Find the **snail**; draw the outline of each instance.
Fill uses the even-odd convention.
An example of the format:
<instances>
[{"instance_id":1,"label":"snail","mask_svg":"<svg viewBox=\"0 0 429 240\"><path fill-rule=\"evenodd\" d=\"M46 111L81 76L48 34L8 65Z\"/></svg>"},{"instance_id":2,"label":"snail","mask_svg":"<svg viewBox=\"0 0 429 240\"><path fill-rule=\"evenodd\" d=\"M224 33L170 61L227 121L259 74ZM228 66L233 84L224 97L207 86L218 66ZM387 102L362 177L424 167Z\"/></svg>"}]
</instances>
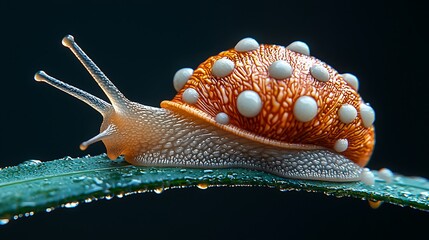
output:
<instances>
[{"instance_id":1,"label":"snail","mask_svg":"<svg viewBox=\"0 0 429 240\"><path fill-rule=\"evenodd\" d=\"M287 178L344 182L362 180L370 175L365 166L371 157L375 142L374 122L375 116L373 108L364 102L358 93L358 80L352 73L341 74L325 63L309 55L309 48L304 42L296 41L287 46L260 44L252 38L245 38L238 42L234 48L210 57L195 69L183 68L174 75L173 84L178 93L171 101L161 101L161 108L146 106L127 99L76 43L73 36L68 35L61 40L63 45L71 50L92 76L109 99L109 103L40 71L35 74L35 80L45 82L81 100L99 112L104 117L99 134L79 145L82 151L95 142L102 141L106 148L108 157L113 160L121 155L132 165L206 168L236 167L263 171Z\"/></svg>"}]
</instances>

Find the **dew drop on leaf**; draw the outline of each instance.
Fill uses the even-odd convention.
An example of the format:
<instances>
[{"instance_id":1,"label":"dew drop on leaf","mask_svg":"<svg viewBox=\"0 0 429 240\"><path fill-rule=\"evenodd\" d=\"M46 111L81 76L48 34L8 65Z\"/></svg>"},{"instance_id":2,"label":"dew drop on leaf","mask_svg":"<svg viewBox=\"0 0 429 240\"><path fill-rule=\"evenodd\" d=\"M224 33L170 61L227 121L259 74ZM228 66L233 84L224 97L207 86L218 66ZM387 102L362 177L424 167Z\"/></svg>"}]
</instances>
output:
<instances>
[{"instance_id":1,"label":"dew drop on leaf","mask_svg":"<svg viewBox=\"0 0 429 240\"><path fill-rule=\"evenodd\" d=\"M94 177L93 180L97 185L99 185L103 184L103 181L100 179L96 177Z\"/></svg>"},{"instance_id":2,"label":"dew drop on leaf","mask_svg":"<svg viewBox=\"0 0 429 240\"><path fill-rule=\"evenodd\" d=\"M0 225L7 225L5 224L9 223L10 219L8 218L0 218Z\"/></svg>"},{"instance_id":3,"label":"dew drop on leaf","mask_svg":"<svg viewBox=\"0 0 429 240\"><path fill-rule=\"evenodd\" d=\"M49 207L45 209L45 212L49 213L50 212L54 210L56 208L52 207Z\"/></svg>"},{"instance_id":4,"label":"dew drop on leaf","mask_svg":"<svg viewBox=\"0 0 429 240\"><path fill-rule=\"evenodd\" d=\"M141 184L141 180L137 179L133 179L127 184L132 186Z\"/></svg>"},{"instance_id":5,"label":"dew drop on leaf","mask_svg":"<svg viewBox=\"0 0 429 240\"><path fill-rule=\"evenodd\" d=\"M136 191L138 192L137 193L141 194L139 193L145 193L149 190L145 189L140 189Z\"/></svg>"},{"instance_id":6,"label":"dew drop on leaf","mask_svg":"<svg viewBox=\"0 0 429 240\"><path fill-rule=\"evenodd\" d=\"M368 200L369 205L372 209L376 209L380 207L383 202L384 201L374 200Z\"/></svg>"},{"instance_id":7,"label":"dew drop on leaf","mask_svg":"<svg viewBox=\"0 0 429 240\"><path fill-rule=\"evenodd\" d=\"M428 191L424 191L419 193L419 198L426 200L429 200L429 192Z\"/></svg>"},{"instance_id":8,"label":"dew drop on leaf","mask_svg":"<svg viewBox=\"0 0 429 240\"><path fill-rule=\"evenodd\" d=\"M160 194L164 191L164 188L162 187L158 187L160 188L155 188L154 191L155 193Z\"/></svg>"},{"instance_id":9,"label":"dew drop on leaf","mask_svg":"<svg viewBox=\"0 0 429 240\"><path fill-rule=\"evenodd\" d=\"M79 202L70 202L63 205L65 206L63 207L68 208L73 208L79 205Z\"/></svg>"},{"instance_id":10,"label":"dew drop on leaf","mask_svg":"<svg viewBox=\"0 0 429 240\"><path fill-rule=\"evenodd\" d=\"M201 183L197 184L197 186L198 188L203 190L207 189L209 185L206 183Z\"/></svg>"},{"instance_id":11,"label":"dew drop on leaf","mask_svg":"<svg viewBox=\"0 0 429 240\"><path fill-rule=\"evenodd\" d=\"M34 214L34 213L32 210L31 212L27 212L23 215L26 217L33 216Z\"/></svg>"},{"instance_id":12,"label":"dew drop on leaf","mask_svg":"<svg viewBox=\"0 0 429 240\"><path fill-rule=\"evenodd\" d=\"M407 191L404 191L400 193L405 197L409 197L413 195L412 193Z\"/></svg>"},{"instance_id":13,"label":"dew drop on leaf","mask_svg":"<svg viewBox=\"0 0 429 240\"><path fill-rule=\"evenodd\" d=\"M294 190L294 188L286 187L281 187L278 189L282 192L286 192Z\"/></svg>"},{"instance_id":14,"label":"dew drop on leaf","mask_svg":"<svg viewBox=\"0 0 429 240\"><path fill-rule=\"evenodd\" d=\"M78 182L82 181L86 179L86 176L78 176L80 177L76 177L72 178L73 183L74 182Z\"/></svg>"},{"instance_id":15,"label":"dew drop on leaf","mask_svg":"<svg viewBox=\"0 0 429 240\"><path fill-rule=\"evenodd\" d=\"M19 166L26 166L37 165L43 162L41 160L31 159L26 161L25 161L18 165Z\"/></svg>"}]
</instances>

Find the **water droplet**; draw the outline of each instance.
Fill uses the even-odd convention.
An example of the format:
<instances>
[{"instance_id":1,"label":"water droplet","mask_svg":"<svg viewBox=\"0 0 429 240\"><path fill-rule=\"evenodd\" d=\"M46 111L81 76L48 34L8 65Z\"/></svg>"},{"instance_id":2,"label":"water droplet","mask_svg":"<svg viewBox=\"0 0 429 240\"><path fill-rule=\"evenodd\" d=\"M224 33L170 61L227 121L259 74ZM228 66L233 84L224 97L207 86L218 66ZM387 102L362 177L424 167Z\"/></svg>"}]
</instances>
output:
<instances>
[{"instance_id":1,"label":"water droplet","mask_svg":"<svg viewBox=\"0 0 429 240\"><path fill-rule=\"evenodd\" d=\"M137 193L146 193L147 191L147 189L141 189L137 190Z\"/></svg>"},{"instance_id":2,"label":"water droplet","mask_svg":"<svg viewBox=\"0 0 429 240\"><path fill-rule=\"evenodd\" d=\"M380 207L383 202L384 201L376 200L372 200L368 199L369 206L373 209L376 209Z\"/></svg>"},{"instance_id":3,"label":"water droplet","mask_svg":"<svg viewBox=\"0 0 429 240\"><path fill-rule=\"evenodd\" d=\"M419 194L419 198L427 200L429 200L429 192L427 191L423 191L425 192L420 192Z\"/></svg>"},{"instance_id":4,"label":"water droplet","mask_svg":"<svg viewBox=\"0 0 429 240\"><path fill-rule=\"evenodd\" d=\"M114 197L111 195L106 195L105 198L106 200L110 200Z\"/></svg>"},{"instance_id":5,"label":"water droplet","mask_svg":"<svg viewBox=\"0 0 429 240\"><path fill-rule=\"evenodd\" d=\"M87 185L85 186L87 190L87 193L92 193L97 192L103 190L103 188L102 187L97 185L94 183L90 185Z\"/></svg>"},{"instance_id":6,"label":"water droplet","mask_svg":"<svg viewBox=\"0 0 429 240\"><path fill-rule=\"evenodd\" d=\"M8 218L0 218L0 225L4 225L8 223L9 223L10 219Z\"/></svg>"},{"instance_id":7,"label":"water droplet","mask_svg":"<svg viewBox=\"0 0 429 240\"><path fill-rule=\"evenodd\" d=\"M412 193L407 191L404 191L400 193L405 197L408 197L412 196Z\"/></svg>"},{"instance_id":8,"label":"water droplet","mask_svg":"<svg viewBox=\"0 0 429 240\"><path fill-rule=\"evenodd\" d=\"M209 169L206 169L202 172L207 173L213 173L213 170Z\"/></svg>"},{"instance_id":9,"label":"water droplet","mask_svg":"<svg viewBox=\"0 0 429 240\"><path fill-rule=\"evenodd\" d=\"M205 183L198 183L197 186L198 188L204 190L208 188L209 184Z\"/></svg>"},{"instance_id":10,"label":"water droplet","mask_svg":"<svg viewBox=\"0 0 429 240\"><path fill-rule=\"evenodd\" d=\"M290 188L290 187L285 188L282 187L278 189L282 192L285 192L294 190L294 188Z\"/></svg>"},{"instance_id":11,"label":"water droplet","mask_svg":"<svg viewBox=\"0 0 429 240\"><path fill-rule=\"evenodd\" d=\"M141 184L141 180L139 179L133 179L127 184L130 185L140 185Z\"/></svg>"},{"instance_id":12,"label":"water droplet","mask_svg":"<svg viewBox=\"0 0 429 240\"><path fill-rule=\"evenodd\" d=\"M228 174L227 177L228 179L233 180L235 179L236 175L237 174Z\"/></svg>"},{"instance_id":13,"label":"water droplet","mask_svg":"<svg viewBox=\"0 0 429 240\"><path fill-rule=\"evenodd\" d=\"M364 168L360 174L360 178L361 182L362 182L367 185L371 186L375 184L375 177L373 173L369 168Z\"/></svg>"},{"instance_id":14,"label":"water droplet","mask_svg":"<svg viewBox=\"0 0 429 240\"><path fill-rule=\"evenodd\" d=\"M181 171L182 173L187 171L187 169L180 169L180 173Z\"/></svg>"},{"instance_id":15,"label":"water droplet","mask_svg":"<svg viewBox=\"0 0 429 240\"><path fill-rule=\"evenodd\" d=\"M103 184L103 181L100 179L96 177L93 178L93 179L96 184L99 185Z\"/></svg>"},{"instance_id":16,"label":"water droplet","mask_svg":"<svg viewBox=\"0 0 429 240\"><path fill-rule=\"evenodd\" d=\"M80 177L76 177L71 180L74 182L78 182L82 181L86 179L86 176L78 176Z\"/></svg>"},{"instance_id":17,"label":"water droplet","mask_svg":"<svg viewBox=\"0 0 429 240\"><path fill-rule=\"evenodd\" d=\"M393 173L390 169L386 168L381 168L378 172L378 174L379 178L383 179L386 183L390 183L392 182L394 178L394 174Z\"/></svg>"},{"instance_id":18,"label":"water droplet","mask_svg":"<svg viewBox=\"0 0 429 240\"><path fill-rule=\"evenodd\" d=\"M150 170L149 168L149 173L153 174L157 174L161 172L159 169L151 168Z\"/></svg>"},{"instance_id":19,"label":"water droplet","mask_svg":"<svg viewBox=\"0 0 429 240\"><path fill-rule=\"evenodd\" d=\"M26 166L37 165L43 162L41 160L31 159L26 161L25 161L19 164L18 166Z\"/></svg>"},{"instance_id":20,"label":"water droplet","mask_svg":"<svg viewBox=\"0 0 429 240\"><path fill-rule=\"evenodd\" d=\"M122 193L120 193L115 196L118 198L123 198L124 196L124 194Z\"/></svg>"},{"instance_id":21,"label":"water droplet","mask_svg":"<svg viewBox=\"0 0 429 240\"><path fill-rule=\"evenodd\" d=\"M252 178L256 181L261 181L262 179L263 178L259 176L255 176Z\"/></svg>"},{"instance_id":22,"label":"water droplet","mask_svg":"<svg viewBox=\"0 0 429 240\"><path fill-rule=\"evenodd\" d=\"M155 188L154 191L155 193L160 194L164 191L164 188L162 187L158 187L160 188Z\"/></svg>"},{"instance_id":23,"label":"water droplet","mask_svg":"<svg viewBox=\"0 0 429 240\"><path fill-rule=\"evenodd\" d=\"M132 192L128 192L124 193L124 196L128 196L138 193L135 191L130 191Z\"/></svg>"},{"instance_id":24,"label":"water droplet","mask_svg":"<svg viewBox=\"0 0 429 240\"><path fill-rule=\"evenodd\" d=\"M132 177L133 177L133 174L131 173L123 173L122 176L123 178Z\"/></svg>"},{"instance_id":25,"label":"water droplet","mask_svg":"<svg viewBox=\"0 0 429 240\"><path fill-rule=\"evenodd\" d=\"M46 212L48 213L54 210L56 208L52 207L48 207L50 208L46 208L45 211Z\"/></svg>"},{"instance_id":26,"label":"water droplet","mask_svg":"<svg viewBox=\"0 0 429 240\"><path fill-rule=\"evenodd\" d=\"M30 211L32 212L27 212L23 215L26 217L29 217L34 215L34 212Z\"/></svg>"},{"instance_id":27,"label":"water droplet","mask_svg":"<svg viewBox=\"0 0 429 240\"><path fill-rule=\"evenodd\" d=\"M73 208L79 205L79 202L70 202L63 205L65 206L63 207L68 208Z\"/></svg>"}]
</instances>

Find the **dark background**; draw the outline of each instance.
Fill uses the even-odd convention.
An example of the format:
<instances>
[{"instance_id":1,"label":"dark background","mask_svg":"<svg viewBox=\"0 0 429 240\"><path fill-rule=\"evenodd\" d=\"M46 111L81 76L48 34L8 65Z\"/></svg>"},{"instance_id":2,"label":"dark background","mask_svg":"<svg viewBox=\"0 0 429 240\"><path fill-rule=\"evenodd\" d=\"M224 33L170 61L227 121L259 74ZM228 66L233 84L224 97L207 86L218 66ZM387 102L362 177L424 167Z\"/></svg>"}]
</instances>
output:
<instances>
[{"instance_id":1,"label":"dark background","mask_svg":"<svg viewBox=\"0 0 429 240\"><path fill-rule=\"evenodd\" d=\"M0 167L15 165L29 159L52 160L68 155L74 157L105 152L102 143L94 144L84 153L78 149L79 143L97 134L101 120L100 114L79 101L49 86L34 82L33 75L39 69L98 96L105 98L100 89L70 52L61 45L62 36L72 33L79 44L129 99L152 106L159 106L160 101L173 98L172 76L181 67L195 68L208 57L233 47L242 38L252 35L258 42L286 45L295 40L305 41L311 47L311 54L325 61L340 72L352 72L360 78L360 94L376 111L377 144L368 168L375 169L386 167L403 174L429 177L427 151L428 139L428 62L427 13L423 11L423 6L407 1L353 1L284 1L237 2L211 1L188 2L148 1L144 3L114 3L91 1L84 3L66 1L60 5L48 2L30 5L0 2L1 38L1 155ZM66 237L84 239L92 237L125 239L135 237L143 239L191 238L208 239L230 238L245 239L282 239L302 237L365 237L371 234L384 237L405 235L410 238L427 232L428 214L412 209L385 204L375 211L364 201L346 198L340 199L317 193L283 192L273 189L249 188L210 188L204 191L196 189L169 190L161 194L149 193L81 205L73 209L60 209L11 222L5 226L0 226L0 239L58 239Z\"/></svg>"}]
</instances>

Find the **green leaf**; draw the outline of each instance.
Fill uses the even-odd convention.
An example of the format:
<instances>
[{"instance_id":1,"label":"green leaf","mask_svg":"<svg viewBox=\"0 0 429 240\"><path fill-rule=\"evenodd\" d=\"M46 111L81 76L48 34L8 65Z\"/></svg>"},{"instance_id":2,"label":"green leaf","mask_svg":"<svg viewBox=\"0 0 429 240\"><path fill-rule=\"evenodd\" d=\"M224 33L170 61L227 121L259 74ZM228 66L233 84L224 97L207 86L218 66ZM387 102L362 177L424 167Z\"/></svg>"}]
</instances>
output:
<instances>
[{"instance_id":1,"label":"green leaf","mask_svg":"<svg viewBox=\"0 0 429 240\"><path fill-rule=\"evenodd\" d=\"M139 167L130 165L122 159L111 161L104 155L74 159L69 157L62 159L45 162L31 160L16 166L0 169L0 223L7 223L11 218L16 219L22 216L28 216L40 211L50 211L57 207L74 207L83 202L90 202L95 199L111 198L115 195L122 196L127 194L144 192L149 190L160 192L168 188L197 186L203 188L210 186L259 186L277 188L283 191L288 190L305 190L311 192L322 192L328 195L341 196L346 196L390 203L429 211L429 181L423 178L415 177L406 177L395 173L393 182L388 183L377 177L377 171L373 171L376 177L375 185L371 186L366 185L361 182L343 183L304 180L286 179L263 172L244 169L202 169L147 167Z\"/></svg>"}]
</instances>

